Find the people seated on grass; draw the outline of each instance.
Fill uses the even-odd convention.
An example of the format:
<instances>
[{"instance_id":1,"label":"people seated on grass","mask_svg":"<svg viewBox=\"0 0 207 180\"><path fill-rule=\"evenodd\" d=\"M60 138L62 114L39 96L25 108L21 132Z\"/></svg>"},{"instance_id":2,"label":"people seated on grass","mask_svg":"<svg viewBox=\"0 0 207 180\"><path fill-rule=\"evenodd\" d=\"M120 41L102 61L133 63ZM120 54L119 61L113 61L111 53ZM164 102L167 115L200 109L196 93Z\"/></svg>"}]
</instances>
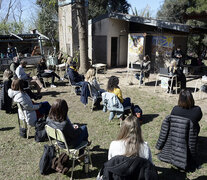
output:
<instances>
[{"instance_id":1,"label":"people seated on grass","mask_svg":"<svg viewBox=\"0 0 207 180\"><path fill-rule=\"evenodd\" d=\"M46 61L43 57L38 63L37 68L37 74L38 72L37 76L40 78L42 78L47 77L45 78L51 77L51 87L54 88L57 86L54 84L55 77L58 78L59 81L62 80L54 71L48 69L46 65Z\"/></svg>"},{"instance_id":2,"label":"people seated on grass","mask_svg":"<svg viewBox=\"0 0 207 180\"><path fill-rule=\"evenodd\" d=\"M152 158L151 151L147 143L147 142L144 141L142 137L141 127L139 122L137 119L137 117L130 115L132 116L128 116L123 122L118 135L117 140L111 142L109 149L108 156L108 160L109 160L113 157L119 155L123 155L129 157L136 156L141 157L147 159L152 162Z\"/></svg>"},{"instance_id":3,"label":"people seated on grass","mask_svg":"<svg viewBox=\"0 0 207 180\"><path fill-rule=\"evenodd\" d=\"M141 71L140 73L136 73L135 76L139 81L140 79L140 85L143 84L143 78L149 78L150 72L150 67L151 69L150 62L151 64L150 59L150 58L147 54L145 57L144 55L143 62L142 60L140 67L141 65Z\"/></svg>"},{"instance_id":4,"label":"people seated on grass","mask_svg":"<svg viewBox=\"0 0 207 180\"><path fill-rule=\"evenodd\" d=\"M180 67L177 67L177 63L176 60L172 60L169 67L168 68L169 75L172 76L177 75L177 83L178 81L181 85L181 89L185 89L186 87L186 78L184 74L183 73L183 72ZM169 81L168 84L168 91L166 92L170 93L173 93L173 87L175 83L175 82L172 83L172 87L171 92L170 91L171 81Z\"/></svg>"},{"instance_id":5,"label":"people seated on grass","mask_svg":"<svg viewBox=\"0 0 207 180\"><path fill-rule=\"evenodd\" d=\"M202 117L202 112L200 107L194 105L194 100L192 95L189 90L181 90L178 101L178 105L173 108L171 115L166 117L162 123L162 125L158 141L157 142L156 147L160 152L157 157L162 161L170 163L179 168L183 169L187 171L194 171L198 167L197 158L198 160L197 153L197 142L198 136L200 129L199 122Z\"/></svg>"},{"instance_id":6,"label":"people seated on grass","mask_svg":"<svg viewBox=\"0 0 207 180\"><path fill-rule=\"evenodd\" d=\"M37 76L30 77L30 73L26 74L24 70L25 66L26 68L27 62L23 60L21 62L20 60L20 64L17 68L16 71L15 71L18 78L24 80L24 86L25 88L28 84L26 83L29 82L31 84L36 86L37 88L37 92L40 93L41 91L41 89L46 90L43 86L43 84L42 84Z\"/></svg>"},{"instance_id":7,"label":"people seated on grass","mask_svg":"<svg viewBox=\"0 0 207 180\"><path fill-rule=\"evenodd\" d=\"M111 93L113 93L118 97L124 108L127 107L131 106L131 101L129 97L128 97L124 99L122 95L122 92L119 86L118 87L119 81L118 77L114 76L111 76L108 81L107 87L107 91Z\"/></svg>"},{"instance_id":8,"label":"people seated on grass","mask_svg":"<svg viewBox=\"0 0 207 180\"><path fill-rule=\"evenodd\" d=\"M102 99L101 96L102 92L105 92L105 90L100 88L100 86L96 79L95 74L96 73L94 68L90 68L87 72L85 76L85 81L89 82L91 86L91 90L92 96L95 100L95 104L93 104L97 107L95 108L99 108L100 107L100 103Z\"/></svg>"},{"instance_id":9,"label":"people seated on grass","mask_svg":"<svg viewBox=\"0 0 207 180\"><path fill-rule=\"evenodd\" d=\"M8 95L8 89L11 88L12 81L11 77L12 79L13 75L12 71L11 71L7 69L6 69L3 74L3 86L1 90L1 92L0 101L2 102L1 105L2 107L0 109L5 110L7 114L8 113L12 113L13 112L12 109L12 97L11 99Z\"/></svg>"},{"instance_id":10,"label":"people seated on grass","mask_svg":"<svg viewBox=\"0 0 207 180\"><path fill-rule=\"evenodd\" d=\"M56 99L54 103L53 103L49 113L49 115L47 118L47 124L53 128L60 129L63 133L65 137L67 143L69 147L74 148L80 145L82 141L88 141L88 131L86 126L85 125L79 126L75 124L72 124L68 117L68 106L66 101L62 99ZM65 147L65 145L63 143L59 142L59 144L61 147Z\"/></svg>"},{"instance_id":11,"label":"people seated on grass","mask_svg":"<svg viewBox=\"0 0 207 180\"><path fill-rule=\"evenodd\" d=\"M48 115L50 109L50 105L47 101L39 103L33 103L33 102L27 93L23 90L24 86L24 83L22 79L14 79L11 85L11 89L8 90L8 94L10 98L13 98L13 101L20 104L21 105L23 110L26 117L26 121L29 125L34 126L39 118L43 117ZM22 119L23 121L24 117L22 113L19 111L20 119Z\"/></svg>"},{"instance_id":12,"label":"people seated on grass","mask_svg":"<svg viewBox=\"0 0 207 180\"><path fill-rule=\"evenodd\" d=\"M14 77L17 77L15 72L17 67L19 66L20 62L19 63L19 59L16 55L13 59L13 60L10 65L10 69L12 72Z\"/></svg>"}]
</instances>

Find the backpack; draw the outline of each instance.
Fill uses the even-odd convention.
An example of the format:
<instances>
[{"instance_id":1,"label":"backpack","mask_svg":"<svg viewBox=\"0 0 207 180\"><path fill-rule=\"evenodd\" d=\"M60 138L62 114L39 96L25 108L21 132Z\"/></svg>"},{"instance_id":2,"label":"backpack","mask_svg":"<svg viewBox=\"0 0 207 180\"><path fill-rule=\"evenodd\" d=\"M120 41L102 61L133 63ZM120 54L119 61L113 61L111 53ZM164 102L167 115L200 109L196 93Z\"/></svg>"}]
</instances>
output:
<instances>
[{"instance_id":1,"label":"backpack","mask_svg":"<svg viewBox=\"0 0 207 180\"><path fill-rule=\"evenodd\" d=\"M141 122L142 118L142 115L143 113L141 108L137 105L136 104L133 108L133 113Z\"/></svg>"},{"instance_id":2,"label":"backpack","mask_svg":"<svg viewBox=\"0 0 207 180\"><path fill-rule=\"evenodd\" d=\"M49 174L49 173L52 169L51 168L52 164L52 160L55 156L56 150L55 152L55 148L52 144L52 146L50 146L46 144L44 146L44 151L42 156L39 162L39 164L40 174L44 175Z\"/></svg>"},{"instance_id":3,"label":"backpack","mask_svg":"<svg viewBox=\"0 0 207 180\"><path fill-rule=\"evenodd\" d=\"M45 128L46 123L46 119L44 118L39 118L35 125L35 141L38 142L44 142L48 140L48 138Z\"/></svg>"}]
</instances>

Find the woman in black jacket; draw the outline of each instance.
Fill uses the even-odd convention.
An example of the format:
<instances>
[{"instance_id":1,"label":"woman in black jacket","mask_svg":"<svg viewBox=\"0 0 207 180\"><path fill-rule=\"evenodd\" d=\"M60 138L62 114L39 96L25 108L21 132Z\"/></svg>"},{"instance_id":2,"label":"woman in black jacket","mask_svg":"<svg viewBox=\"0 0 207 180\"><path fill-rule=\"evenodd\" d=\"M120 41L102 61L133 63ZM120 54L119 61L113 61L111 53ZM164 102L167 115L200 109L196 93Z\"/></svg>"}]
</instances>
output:
<instances>
[{"instance_id":1,"label":"woman in black jacket","mask_svg":"<svg viewBox=\"0 0 207 180\"><path fill-rule=\"evenodd\" d=\"M51 77L52 79L51 83L52 81L51 87L56 87L54 83L55 77L57 77L60 81L61 79L54 71L50 70L47 69L46 63L44 58L42 58L39 62L37 66L37 73L38 73L37 75L39 78L44 77L49 78L47 77Z\"/></svg>"},{"instance_id":2,"label":"woman in black jacket","mask_svg":"<svg viewBox=\"0 0 207 180\"><path fill-rule=\"evenodd\" d=\"M178 106L175 106L172 111L170 116L167 116L163 121L158 141L157 142L156 147L160 152L157 157L162 161L173 164L175 166L188 171L194 171L198 167L197 160L197 145L198 135L200 128L198 123L202 117L202 112L200 107L194 105L194 100L192 95L189 90L181 90L178 102Z\"/></svg>"},{"instance_id":3,"label":"woman in black jacket","mask_svg":"<svg viewBox=\"0 0 207 180\"><path fill-rule=\"evenodd\" d=\"M53 104L50 110L47 120L47 124L52 127L58 129L60 129L63 133L67 142L68 146L74 148L81 144L82 141L88 141L88 131L86 126L84 125L79 127L78 125L74 124L72 124L67 115L68 111L68 106L66 101L62 99L57 99ZM64 147L64 144L60 142L59 141L59 146Z\"/></svg>"},{"instance_id":4,"label":"woman in black jacket","mask_svg":"<svg viewBox=\"0 0 207 180\"><path fill-rule=\"evenodd\" d=\"M11 99L8 95L8 89L11 88L12 81L11 79L13 76L13 72L7 69L4 72L3 76L3 80L2 95L3 97L2 98L3 102L2 107L3 110L6 110L6 113L12 113L12 97Z\"/></svg>"},{"instance_id":5,"label":"woman in black jacket","mask_svg":"<svg viewBox=\"0 0 207 180\"><path fill-rule=\"evenodd\" d=\"M200 107L199 106L195 106L195 102L193 97L190 91L188 90L181 90L179 97L178 104L179 105L174 106L174 108L172 110L171 115L174 115L184 117L190 119L193 123L195 127L196 128L198 133L200 132L199 120L200 121L202 117L202 112Z\"/></svg>"}]
</instances>

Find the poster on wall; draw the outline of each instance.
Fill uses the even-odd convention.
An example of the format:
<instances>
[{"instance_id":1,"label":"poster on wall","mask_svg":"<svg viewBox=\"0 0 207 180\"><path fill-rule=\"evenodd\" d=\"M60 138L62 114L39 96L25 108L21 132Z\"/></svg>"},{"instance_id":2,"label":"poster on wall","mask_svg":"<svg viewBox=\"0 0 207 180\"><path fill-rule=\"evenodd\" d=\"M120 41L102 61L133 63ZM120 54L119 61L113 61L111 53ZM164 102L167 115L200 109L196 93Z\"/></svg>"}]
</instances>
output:
<instances>
[{"instance_id":1,"label":"poster on wall","mask_svg":"<svg viewBox=\"0 0 207 180\"><path fill-rule=\"evenodd\" d=\"M141 59L143 55L144 51L144 38L143 34L133 33L134 34L129 34L128 37L128 64L131 63L135 62L136 61Z\"/></svg>"},{"instance_id":2,"label":"poster on wall","mask_svg":"<svg viewBox=\"0 0 207 180\"><path fill-rule=\"evenodd\" d=\"M173 47L173 36L153 36L152 39L152 55L156 55L156 56L158 55L164 57L170 57L172 53Z\"/></svg>"}]
</instances>

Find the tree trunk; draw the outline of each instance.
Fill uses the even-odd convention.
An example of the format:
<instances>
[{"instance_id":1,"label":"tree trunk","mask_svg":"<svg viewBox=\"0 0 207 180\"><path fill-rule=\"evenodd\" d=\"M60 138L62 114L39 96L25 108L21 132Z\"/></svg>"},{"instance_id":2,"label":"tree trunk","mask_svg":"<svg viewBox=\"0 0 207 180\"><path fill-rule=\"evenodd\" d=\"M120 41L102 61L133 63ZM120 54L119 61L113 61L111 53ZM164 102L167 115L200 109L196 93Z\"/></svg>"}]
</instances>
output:
<instances>
[{"instance_id":1,"label":"tree trunk","mask_svg":"<svg viewBox=\"0 0 207 180\"><path fill-rule=\"evenodd\" d=\"M86 70L87 72L89 66L88 55L88 31L87 24L86 20L87 20L86 16L85 7L85 0L80 0L79 3L75 4L77 5L77 14L79 34L79 41L80 59L80 70L79 68L80 73L86 73Z\"/></svg>"}]
</instances>

